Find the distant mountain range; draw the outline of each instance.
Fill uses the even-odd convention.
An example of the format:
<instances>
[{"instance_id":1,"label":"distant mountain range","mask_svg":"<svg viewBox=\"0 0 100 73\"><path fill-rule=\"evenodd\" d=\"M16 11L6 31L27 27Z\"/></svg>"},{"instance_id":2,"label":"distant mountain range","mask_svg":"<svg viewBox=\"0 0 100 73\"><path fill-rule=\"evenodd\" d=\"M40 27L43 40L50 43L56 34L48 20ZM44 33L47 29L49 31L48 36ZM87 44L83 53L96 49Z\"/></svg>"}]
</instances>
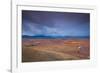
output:
<instances>
[{"instance_id":1,"label":"distant mountain range","mask_svg":"<svg viewBox=\"0 0 100 73\"><path fill-rule=\"evenodd\" d=\"M89 36L52 36L40 35L31 36L27 35L22 35L22 38L89 38Z\"/></svg>"}]
</instances>

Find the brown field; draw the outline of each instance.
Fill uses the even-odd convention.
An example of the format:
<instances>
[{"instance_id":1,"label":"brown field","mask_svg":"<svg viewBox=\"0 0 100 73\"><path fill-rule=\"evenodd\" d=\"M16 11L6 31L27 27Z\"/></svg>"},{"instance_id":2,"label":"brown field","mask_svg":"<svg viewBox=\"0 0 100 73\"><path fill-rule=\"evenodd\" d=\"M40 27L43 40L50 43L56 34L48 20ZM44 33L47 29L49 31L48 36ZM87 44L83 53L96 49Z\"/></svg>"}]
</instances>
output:
<instances>
[{"instance_id":1,"label":"brown field","mask_svg":"<svg viewBox=\"0 0 100 73\"><path fill-rule=\"evenodd\" d=\"M22 42L22 62L32 62L47 61L52 61L67 60L76 60L89 59L90 57L90 52L89 39L23 39Z\"/></svg>"}]
</instances>

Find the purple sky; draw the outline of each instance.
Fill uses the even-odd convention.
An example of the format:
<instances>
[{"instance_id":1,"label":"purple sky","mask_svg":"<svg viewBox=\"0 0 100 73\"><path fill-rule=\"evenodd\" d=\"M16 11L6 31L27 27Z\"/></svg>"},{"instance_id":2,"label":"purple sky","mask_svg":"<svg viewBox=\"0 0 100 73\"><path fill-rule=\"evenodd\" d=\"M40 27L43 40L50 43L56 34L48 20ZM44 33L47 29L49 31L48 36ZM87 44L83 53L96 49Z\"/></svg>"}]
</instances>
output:
<instances>
[{"instance_id":1,"label":"purple sky","mask_svg":"<svg viewBox=\"0 0 100 73\"><path fill-rule=\"evenodd\" d=\"M90 32L90 14L88 13L79 13L63 12L55 12L39 11L33 11L23 10L22 13L22 35L28 35L32 36L39 35L57 36L89 36Z\"/></svg>"}]
</instances>

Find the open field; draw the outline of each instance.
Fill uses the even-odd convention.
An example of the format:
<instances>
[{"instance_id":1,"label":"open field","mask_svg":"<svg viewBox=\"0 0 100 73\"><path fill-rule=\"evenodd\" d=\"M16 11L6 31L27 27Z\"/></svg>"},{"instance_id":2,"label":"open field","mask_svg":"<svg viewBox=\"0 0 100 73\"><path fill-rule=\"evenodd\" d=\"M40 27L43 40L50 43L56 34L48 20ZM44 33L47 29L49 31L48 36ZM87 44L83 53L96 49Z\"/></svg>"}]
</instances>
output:
<instances>
[{"instance_id":1,"label":"open field","mask_svg":"<svg viewBox=\"0 0 100 73\"><path fill-rule=\"evenodd\" d=\"M90 44L89 39L34 39L24 38L22 41L22 62L32 62L47 61L52 61L67 60L76 60L89 59L90 57L90 46L89 46Z\"/></svg>"}]
</instances>

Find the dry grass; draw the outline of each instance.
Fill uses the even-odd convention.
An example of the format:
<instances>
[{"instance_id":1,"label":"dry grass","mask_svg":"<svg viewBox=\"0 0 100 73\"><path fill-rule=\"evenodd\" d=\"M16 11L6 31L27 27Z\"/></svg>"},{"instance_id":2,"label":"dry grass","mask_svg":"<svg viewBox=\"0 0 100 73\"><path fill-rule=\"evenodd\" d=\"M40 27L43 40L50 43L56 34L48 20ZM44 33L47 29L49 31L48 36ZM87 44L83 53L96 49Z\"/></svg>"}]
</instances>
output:
<instances>
[{"instance_id":1,"label":"dry grass","mask_svg":"<svg viewBox=\"0 0 100 73\"><path fill-rule=\"evenodd\" d=\"M85 59L89 59L89 47L90 49L89 44L89 40L85 39L87 40L83 39L79 40L79 39L74 40L68 39L70 40L66 39L67 40L63 39L23 39L22 44L22 62L30 62L45 61L49 61L64 60L76 60ZM83 49L77 48L80 46L82 46Z\"/></svg>"}]
</instances>

